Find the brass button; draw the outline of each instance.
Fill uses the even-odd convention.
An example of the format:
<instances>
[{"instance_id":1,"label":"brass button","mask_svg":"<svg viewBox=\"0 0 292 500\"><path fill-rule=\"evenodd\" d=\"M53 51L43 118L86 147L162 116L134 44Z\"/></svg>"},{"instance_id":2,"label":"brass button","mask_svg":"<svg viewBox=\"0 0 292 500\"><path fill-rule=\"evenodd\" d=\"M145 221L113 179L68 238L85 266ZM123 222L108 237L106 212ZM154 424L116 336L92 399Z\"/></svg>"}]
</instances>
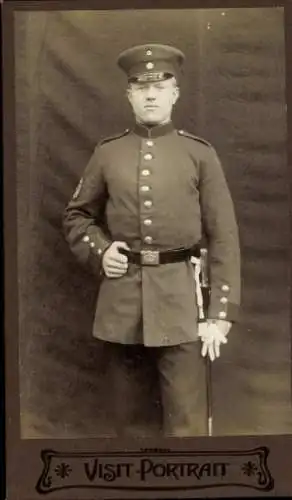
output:
<instances>
[{"instance_id":1,"label":"brass button","mask_svg":"<svg viewBox=\"0 0 292 500\"><path fill-rule=\"evenodd\" d=\"M97 251L97 252L100 256L102 254L102 250L99 248Z\"/></svg>"},{"instance_id":2,"label":"brass button","mask_svg":"<svg viewBox=\"0 0 292 500\"><path fill-rule=\"evenodd\" d=\"M83 237L83 241L85 242L89 242L89 237L90 236L86 235Z\"/></svg>"},{"instance_id":3,"label":"brass button","mask_svg":"<svg viewBox=\"0 0 292 500\"><path fill-rule=\"evenodd\" d=\"M150 171L148 169L144 169L143 171L142 169L142 174L143 176L147 176L150 175Z\"/></svg>"},{"instance_id":4,"label":"brass button","mask_svg":"<svg viewBox=\"0 0 292 500\"><path fill-rule=\"evenodd\" d=\"M141 191L144 192L148 192L150 189L151 188L147 185L142 185L141 187Z\"/></svg>"},{"instance_id":5,"label":"brass button","mask_svg":"<svg viewBox=\"0 0 292 500\"><path fill-rule=\"evenodd\" d=\"M144 206L148 208L150 208L152 205L153 204L151 200L145 200L144 202Z\"/></svg>"},{"instance_id":6,"label":"brass button","mask_svg":"<svg viewBox=\"0 0 292 500\"><path fill-rule=\"evenodd\" d=\"M225 284L223 286L222 284L221 290L225 292L229 292L230 288L229 285Z\"/></svg>"},{"instance_id":7,"label":"brass button","mask_svg":"<svg viewBox=\"0 0 292 500\"><path fill-rule=\"evenodd\" d=\"M154 144L155 143L151 140L147 140L146 144L147 144L148 147L152 147Z\"/></svg>"},{"instance_id":8,"label":"brass button","mask_svg":"<svg viewBox=\"0 0 292 500\"><path fill-rule=\"evenodd\" d=\"M225 304L229 301L228 300L227 297L221 297L220 302L220 303Z\"/></svg>"},{"instance_id":9,"label":"brass button","mask_svg":"<svg viewBox=\"0 0 292 500\"><path fill-rule=\"evenodd\" d=\"M151 244L153 242L153 238L151 236L147 236L144 238L144 242L147 244Z\"/></svg>"},{"instance_id":10,"label":"brass button","mask_svg":"<svg viewBox=\"0 0 292 500\"><path fill-rule=\"evenodd\" d=\"M94 242L90 242L90 247L93 248L95 247L95 243Z\"/></svg>"},{"instance_id":11,"label":"brass button","mask_svg":"<svg viewBox=\"0 0 292 500\"><path fill-rule=\"evenodd\" d=\"M219 318L221 319L225 319L227 315L228 314L224 311L220 311L219 314Z\"/></svg>"},{"instance_id":12,"label":"brass button","mask_svg":"<svg viewBox=\"0 0 292 500\"><path fill-rule=\"evenodd\" d=\"M150 219L145 219L144 221L144 225L149 226L152 224L152 220Z\"/></svg>"},{"instance_id":13,"label":"brass button","mask_svg":"<svg viewBox=\"0 0 292 500\"><path fill-rule=\"evenodd\" d=\"M144 159L147 161L148 161L152 160L153 156L151 153L147 153L144 155Z\"/></svg>"}]
</instances>

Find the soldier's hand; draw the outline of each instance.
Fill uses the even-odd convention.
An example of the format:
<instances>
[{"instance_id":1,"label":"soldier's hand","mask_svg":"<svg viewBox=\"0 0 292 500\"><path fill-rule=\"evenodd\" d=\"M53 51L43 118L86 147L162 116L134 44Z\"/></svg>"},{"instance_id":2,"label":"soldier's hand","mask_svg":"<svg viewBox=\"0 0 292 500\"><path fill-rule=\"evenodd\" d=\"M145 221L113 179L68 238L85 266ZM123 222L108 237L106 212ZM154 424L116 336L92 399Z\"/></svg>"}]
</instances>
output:
<instances>
[{"instance_id":1,"label":"soldier's hand","mask_svg":"<svg viewBox=\"0 0 292 500\"><path fill-rule=\"evenodd\" d=\"M201 353L204 358L207 354L212 362L213 361L220 356L220 347L222 343L225 344L228 342L226 336L230 329L231 323L227 321L223 320L210 320L206 322L199 325L199 337L201 337L202 344L202 348Z\"/></svg>"},{"instance_id":2,"label":"soldier's hand","mask_svg":"<svg viewBox=\"0 0 292 500\"><path fill-rule=\"evenodd\" d=\"M222 333L226 336L229 332L232 325L233 324L229 321L219 319L214 321L218 328L221 332Z\"/></svg>"},{"instance_id":3,"label":"soldier's hand","mask_svg":"<svg viewBox=\"0 0 292 500\"><path fill-rule=\"evenodd\" d=\"M129 249L128 245L124 242L118 241L114 241L110 246L104 253L102 261L102 264L105 275L109 278L118 278L126 274L128 267L128 260L126 256L119 252L119 248Z\"/></svg>"}]
</instances>

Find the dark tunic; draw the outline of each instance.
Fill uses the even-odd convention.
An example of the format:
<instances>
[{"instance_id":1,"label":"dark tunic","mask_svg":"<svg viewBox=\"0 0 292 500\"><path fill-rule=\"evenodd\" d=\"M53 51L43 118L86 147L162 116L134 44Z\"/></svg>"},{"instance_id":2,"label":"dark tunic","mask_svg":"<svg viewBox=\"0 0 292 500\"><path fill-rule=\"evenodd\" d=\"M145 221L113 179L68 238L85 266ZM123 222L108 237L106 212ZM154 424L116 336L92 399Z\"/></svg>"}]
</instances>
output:
<instances>
[{"instance_id":1,"label":"dark tunic","mask_svg":"<svg viewBox=\"0 0 292 500\"><path fill-rule=\"evenodd\" d=\"M211 295L208 317L236 321L240 297L240 257L238 231L232 201L221 166L215 151L208 142L184 132L175 130L172 123L149 128L137 124L133 131L126 131L123 135L102 141L97 147L72 198L65 211L64 226L66 237L73 252L80 262L87 264L98 275L101 282L93 329L93 336L108 341L126 344L141 343L147 346L169 346L196 340L198 317L194 279L190 262L164 264L159 266L142 266L129 264L128 272L121 278L107 278L101 272L101 255L112 241L124 241L133 249L154 249L163 250L194 246L205 234L209 253Z\"/></svg>"}]
</instances>

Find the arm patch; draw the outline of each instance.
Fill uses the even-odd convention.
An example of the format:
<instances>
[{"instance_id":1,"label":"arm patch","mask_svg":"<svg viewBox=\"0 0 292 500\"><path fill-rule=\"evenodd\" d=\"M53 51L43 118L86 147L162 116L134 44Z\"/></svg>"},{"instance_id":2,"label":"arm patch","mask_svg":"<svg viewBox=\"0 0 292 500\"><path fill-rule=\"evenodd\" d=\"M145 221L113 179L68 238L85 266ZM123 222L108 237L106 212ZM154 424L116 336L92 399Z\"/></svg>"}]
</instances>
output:
<instances>
[{"instance_id":1,"label":"arm patch","mask_svg":"<svg viewBox=\"0 0 292 500\"><path fill-rule=\"evenodd\" d=\"M72 199L75 200L77 199L79 195L83 185L84 180L82 179L84 178L81 178L73 194Z\"/></svg>"}]
</instances>

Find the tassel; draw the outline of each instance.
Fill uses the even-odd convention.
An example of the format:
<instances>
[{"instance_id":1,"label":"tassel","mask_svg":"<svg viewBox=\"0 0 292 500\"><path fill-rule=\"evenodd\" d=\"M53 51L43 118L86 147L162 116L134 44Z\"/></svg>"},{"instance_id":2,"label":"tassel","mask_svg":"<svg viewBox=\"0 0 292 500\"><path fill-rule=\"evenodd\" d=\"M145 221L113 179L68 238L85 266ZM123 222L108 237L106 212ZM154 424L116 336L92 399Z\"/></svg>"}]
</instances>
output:
<instances>
[{"instance_id":1,"label":"tassel","mask_svg":"<svg viewBox=\"0 0 292 500\"><path fill-rule=\"evenodd\" d=\"M199 318L200 320L204 320L205 318L204 313L203 302L203 298L200 281L201 263L200 259L193 257L191 259L191 263L194 264L192 270L193 268L193 274L195 283L196 293L196 300L199 314Z\"/></svg>"}]
</instances>

